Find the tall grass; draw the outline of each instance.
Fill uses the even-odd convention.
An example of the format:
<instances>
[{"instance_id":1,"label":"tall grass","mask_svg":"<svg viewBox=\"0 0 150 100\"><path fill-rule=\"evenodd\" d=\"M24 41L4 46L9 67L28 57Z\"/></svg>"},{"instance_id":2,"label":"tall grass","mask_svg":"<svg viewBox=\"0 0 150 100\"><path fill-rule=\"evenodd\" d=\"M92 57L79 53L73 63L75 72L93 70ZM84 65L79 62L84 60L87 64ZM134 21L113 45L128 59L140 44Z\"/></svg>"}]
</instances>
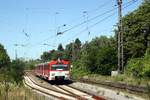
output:
<instances>
[{"instance_id":1,"label":"tall grass","mask_svg":"<svg viewBox=\"0 0 150 100\"><path fill-rule=\"evenodd\" d=\"M148 82L147 84L147 95L149 100L150 100L150 84Z\"/></svg>"},{"instance_id":2,"label":"tall grass","mask_svg":"<svg viewBox=\"0 0 150 100\"><path fill-rule=\"evenodd\" d=\"M11 84L7 85L10 87L6 87L4 84L0 83L0 100L45 100L45 96L40 95L35 92L34 92L31 90L23 86L15 85L16 84ZM6 91L7 89L5 88L8 88L8 91Z\"/></svg>"}]
</instances>

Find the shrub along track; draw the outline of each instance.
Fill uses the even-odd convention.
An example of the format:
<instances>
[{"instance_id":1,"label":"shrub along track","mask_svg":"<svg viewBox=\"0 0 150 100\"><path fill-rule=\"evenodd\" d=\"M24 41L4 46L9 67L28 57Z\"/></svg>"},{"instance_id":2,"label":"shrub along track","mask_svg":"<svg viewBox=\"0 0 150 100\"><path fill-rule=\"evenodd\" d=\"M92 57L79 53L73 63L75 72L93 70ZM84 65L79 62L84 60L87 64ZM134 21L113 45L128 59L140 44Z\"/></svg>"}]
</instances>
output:
<instances>
[{"instance_id":1,"label":"shrub along track","mask_svg":"<svg viewBox=\"0 0 150 100\"><path fill-rule=\"evenodd\" d=\"M94 94L87 93L77 89L70 87L66 85L52 85L52 87L56 88L55 90L53 89L47 88L40 85L32 79L31 78L29 75L29 73L26 73L25 79L29 81L31 82L29 83L36 85L38 87L39 87L44 89L40 89L40 93L41 92L45 89L47 90L45 91L50 91L52 92L45 93L47 94L49 93L49 95L54 96L56 98L61 99L59 98L63 99L67 99L72 100L72 99L85 100L89 100L87 99L94 100L106 100L103 98L98 96L92 95ZM30 85L29 87L31 87L36 90L37 90L37 88L35 89L36 88ZM50 93L53 92L51 91L55 92L54 94ZM44 90L43 94L45 92Z\"/></svg>"}]
</instances>

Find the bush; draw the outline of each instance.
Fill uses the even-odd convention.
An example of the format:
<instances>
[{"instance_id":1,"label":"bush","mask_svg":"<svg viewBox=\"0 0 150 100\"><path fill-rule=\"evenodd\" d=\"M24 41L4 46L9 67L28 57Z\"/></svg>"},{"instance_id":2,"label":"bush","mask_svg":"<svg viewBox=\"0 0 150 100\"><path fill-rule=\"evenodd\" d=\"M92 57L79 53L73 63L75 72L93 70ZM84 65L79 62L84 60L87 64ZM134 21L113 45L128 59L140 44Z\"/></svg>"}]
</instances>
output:
<instances>
[{"instance_id":1,"label":"bush","mask_svg":"<svg viewBox=\"0 0 150 100\"><path fill-rule=\"evenodd\" d=\"M18 59L17 60L13 60L11 64L11 75L14 81L18 84L18 83L22 83L24 72L25 63L22 61Z\"/></svg>"},{"instance_id":2,"label":"bush","mask_svg":"<svg viewBox=\"0 0 150 100\"><path fill-rule=\"evenodd\" d=\"M86 75L88 75L88 71L86 71L85 67L81 67L81 63L78 61L77 61L73 63L73 68L71 70L71 75L73 76L70 76L74 79L78 79L81 78Z\"/></svg>"},{"instance_id":3,"label":"bush","mask_svg":"<svg viewBox=\"0 0 150 100\"><path fill-rule=\"evenodd\" d=\"M145 55L143 58L136 58L129 60L126 67L127 67L127 73L136 77L146 77L150 78L150 55L146 54Z\"/></svg>"},{"instance_id":4,"label":"bush","mask_svg":"<svg viewBox=\"0 0 150 100\"><path fill-rule=\"evenodd\" d=\"M79 69L92 74L93 74L110 75L112 70L116 70L117 66L116 68L117 62L117 54L115 44L115 39L113 38L107 38L106 36L102 36L100 37L98 39L98 37L92 40L91 42L87 43L86 43L82 46L79 59L75 61L75 62L74 66L79 68L77 69Z\"/></svg>"}]
</instances>

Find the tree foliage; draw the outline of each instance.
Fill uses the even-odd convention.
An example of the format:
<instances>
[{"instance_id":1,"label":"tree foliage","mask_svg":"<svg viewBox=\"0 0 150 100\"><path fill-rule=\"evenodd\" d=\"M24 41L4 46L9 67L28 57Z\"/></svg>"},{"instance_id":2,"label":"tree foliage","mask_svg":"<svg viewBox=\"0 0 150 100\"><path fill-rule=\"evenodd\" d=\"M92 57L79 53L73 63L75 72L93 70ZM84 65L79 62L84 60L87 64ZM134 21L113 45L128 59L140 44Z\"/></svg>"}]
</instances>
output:
<instances>
[{"instance_id":1,"label":"tree foliage","mask_svg":"<svg viewBox=\"0 0 150 100\"><path fill-rule=\"evenodd\" d=\"M139 78L143 77L147 77L150 78L150 54L146 53L148 54L145 54L145 56L141 58L134 58L128 61L127 65L127 69L126 72L131 75L135 77L141 77Z\"/></svg>"},{"instance_id":2,"label":"tree foliage","mask_svg":"<svg viewBox=\"0 0 150 100\"><path fill-rule=\"evenodd\" d=\"M58 50L59 51L63 51L64 49L61 43L60 45L59 43L57 51Z\"/></svg>"},{"instance_id":3,"label":"tree foliage","mask_svg":"<svg viewBox=\"0 0 150 100\"><path fill-rule=\"evenodd\" d=\"M136 77L149 77L150 79L150 48L149 50L150 46L150 0L145 0L140 7L136 10L130 13L123 18L124 34L124 48L125 52L124 54L125 60L127 63L126 73L127 73Z\"/></svg>"},{"instance_id":4,"label":"tree foliage","mask_svg":"<svg viewBox=\"0 0 150 100\"><path fill-rule=\"evenodd\" d=\"M149 0L145 0L141 6L136 10L130 13L123 18L124 37L124 48L125 60L126 62L128 58L135 58L144 56L146 50L150 45L150 2Z\"/></svg>"},{"instance_id":5,"label":"tree foliage","mask_svg":"<svg viewBox=\"0 0 150 100\"><path fill-rule=\"evenodd\" d=\"M11 65L10 72L11 70L11 75L13 79L17 84L21 82L22 82L24 73L25 63L25 62L19 59L15 59L17 60L13 60L11 63Z\"/></svg>"},{"instance_id":6,"label":"tree foliage","mask_svg":"<svg viewBox=\"0 0 150 100\"><path fill-rule=\"evenodd\" d=\"M123 26L123 30L124 53L124 67L127 63L127 67L126 70L129 70L130 74L133 74L139 76L144 76L148 77L149 75L149 56L145 56L145 55L149 55L150 50L147 48L150 48L150 0L144 0L144 1L139 8L132 12L124 16L122 22ZM84 44L82 44L80 40L78 38L73 42L67 45L65 49L63 49L62 45L58 45L58 50L54 51L56 52L49 55L52 55L59 52L61 56L63 58L62 56L65 55L65 57L71 61L74 66L74 71L79 71L82 73L84 72L100 74L105 75L110 75L111 71L117 69L117 40L116 36L112 37L109 38L105 36L100 36L102 37L97 37L95 38L91 41ZM117 36L117 34L118 30L116 28L115 32ZM47 58L45 59L50 58L51 60L51 57L44 56ZM49 53L45 53L46 55Z\"/></svg>"},{"instance_id":7,"label":"tree foliage","mask_svg":"<svg viewBox=\"0 0 150 100\"><path fill-rule=\"evenodd\" d=\"M82 46L81 51L80 57L76 63L75 64L76 68L79 68L86 71L91 73L95 73L104 75L108 75L112 72L111 71L116 69L117 61L116 51L115 40L112 38L107 38L106 36L103 36L99 37L98 39L98 37L92 40L91 42L87 43L86 43Z\"/></svg>"},{"instance_id":8,"label":"tree foliage","mask_svg":"<svg viewBox=\"0 0 150 100\"><path fill-rule=\"evenodd\" d=\"M4 82L7 83L5 82L10 82L11 81L10 70L10 59L5 49L4 50L4 46L0 44L0 76L1 80L0 81ZM9 80L8 81L8 79L9 79Z\"/></svg>"},{"instance_id":9,"label":"tree foliage","mask_svg":"<svg viewBox=\"0 0 150 100\"><path fill-rule=\"evenodd\" d=\"M46 52L47 51L43 52L42 56L41 54L41 60L45 62L46 61L53 60L51 59L56 59L57 57L56 58L57 55L55 50L53 50Z\"/></svg>"},{"instance_id":10,"label":"tree foliage","mask_svg":"<svg viewBox=\"0 0 150 100\"><path fill-rule=\"evenodd\" d=\"M6 51L3 46L3 45L0 44L0 68L3 68L8 67L10 63L10 59Z\"/></svg>"},{"instance_id":11,"label":"tree foliage","mask_svg":"<svg viewBox=\"0 0 150 100\"><path fill-rule=\"evenodd\" d=\"M2 83L3 81L6 87L7 90L8 87L10 82L16 82L17 84L22 82L24 70L25 65L23 61L19 60L19 59L11 61L10 60L9 56L8 56L6 51L2 45L0 43L0 76L1 80L0 80Z\"/></svg>"},{"instance_id":12,"label":"tree foliage","mask_svg":"<svg viewBox=\"0 0 150 100\"><path fill-rule=\"evenodd\" d=\"M81 47L81 42L78 38L75 40L76 41L67 45L66 46L65 50L62 45L63 44L59 44L57 50L52 50L48 52L43 52L43 54L41 56L41 60L44 61L49 61L53 59L58 59L59 58L67 60L70 60L71 62L73 56L75 61L79 56L79 54Z\"/></svg>"}]
</instances>

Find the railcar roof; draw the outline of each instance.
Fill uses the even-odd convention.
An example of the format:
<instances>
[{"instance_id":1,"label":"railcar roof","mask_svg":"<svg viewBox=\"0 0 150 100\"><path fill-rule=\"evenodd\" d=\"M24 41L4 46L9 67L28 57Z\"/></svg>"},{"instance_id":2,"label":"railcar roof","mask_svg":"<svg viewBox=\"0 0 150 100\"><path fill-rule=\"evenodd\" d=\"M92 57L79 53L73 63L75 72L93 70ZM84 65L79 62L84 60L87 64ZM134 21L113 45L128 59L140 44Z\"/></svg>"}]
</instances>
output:
<instances>
[{"instance_id":1,"label":"railcar roof","mask_svg":"<svg viewBox=\"0 0 150 100\"><path fill-rule=\"evenodd\" d=\"M58 60L54 60L47 62L34 65L36 66L40 66L48 64L58 64L59 63ZM69 64L70 62L66 60L61 60L59 61L63 64Z\"/></svg>"},{"instance_id":2,"label":"railcar roof","mask_svg":"<svg viewBox=\"0 0 150 100\"><path fill-rule=\"evenodd\" d=\"M44 62L46 63L42 63L36 64L36 66L45 65L43 64L48 64L50 62Z\"/></svg>"}]
</instances>

